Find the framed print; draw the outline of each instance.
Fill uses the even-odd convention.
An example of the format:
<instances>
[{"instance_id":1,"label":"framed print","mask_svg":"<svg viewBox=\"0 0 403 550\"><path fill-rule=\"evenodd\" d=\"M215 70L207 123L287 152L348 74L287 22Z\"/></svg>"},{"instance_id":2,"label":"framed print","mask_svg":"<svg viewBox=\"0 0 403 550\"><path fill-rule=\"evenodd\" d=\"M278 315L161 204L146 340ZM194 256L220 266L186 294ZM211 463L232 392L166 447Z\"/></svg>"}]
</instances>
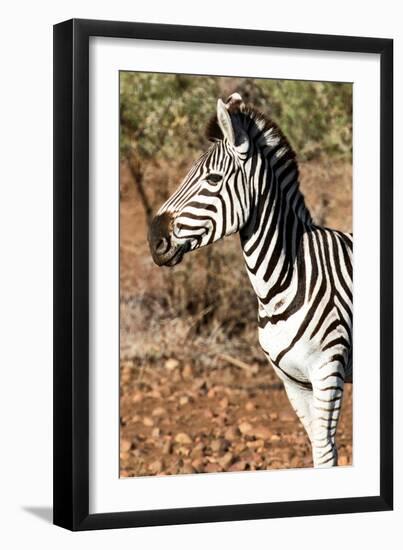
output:
<instances>
[{"instance_id":1,"label":"framed print","mask_svg":"<svg viewBox=\"0 0 403 550\"><path fill-rule=\"evenodd\" d=\"M81 530L389 510L393 507L392 225L392 163L393 43L390 39L349 37L71 19L54 27L54 524L73 530Z\"/></svg>"}]
</instances>

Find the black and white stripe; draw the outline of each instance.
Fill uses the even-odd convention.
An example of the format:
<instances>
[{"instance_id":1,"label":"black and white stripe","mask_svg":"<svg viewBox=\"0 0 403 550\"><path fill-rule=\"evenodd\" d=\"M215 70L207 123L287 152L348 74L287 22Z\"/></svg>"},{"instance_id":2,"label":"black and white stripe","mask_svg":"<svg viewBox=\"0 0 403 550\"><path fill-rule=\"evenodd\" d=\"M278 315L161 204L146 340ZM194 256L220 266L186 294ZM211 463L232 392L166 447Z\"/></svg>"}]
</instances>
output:
<instances>
[{"instance_id":1,"label":"black and white stripe","mask_svg":"<svg viewBox=\"0 0 403 550\"><path fill-rule=\"evenodd\" d=\"M239 231L247 271L258 300L258 319L260 344L284 385L290 400L310 438L315 467L337 465L335 435L341 407L344 383L352 381L352 235L314 225L299 188L297 163L289 143L275 124L252 108L245 105L239 94L232 94L225 104L218 100L217 113L208 126L208 137L214 142L206 153L195 163L179 188L162 207L151 225L149 237L151 251L157 264L173 266L181 260L184 253L206 245Z\"/></svg>"}]
</instances>

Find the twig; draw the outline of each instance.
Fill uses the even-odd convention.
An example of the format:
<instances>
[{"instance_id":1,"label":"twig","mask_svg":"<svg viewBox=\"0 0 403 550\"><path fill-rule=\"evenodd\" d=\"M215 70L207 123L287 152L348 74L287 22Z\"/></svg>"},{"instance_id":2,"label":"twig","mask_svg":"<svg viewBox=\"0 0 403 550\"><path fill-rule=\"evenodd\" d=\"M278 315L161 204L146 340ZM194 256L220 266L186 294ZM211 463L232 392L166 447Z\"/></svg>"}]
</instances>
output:
<instances>
[{"instance_id":1,"label":"twig","mask_svg":"<svg viewBox=\"0 0 403 550\"><path fill-rule=\"evenodd\" d=\"M205 316L212 310L214 309L213 306L209 306L203 309L203 310L193 317L190 319L192 319L186 331L185 336L187 337L191 329Z\"/></svg>"},{"instance_id":2,"label":"twig","mask_svg":"<svg viewBox=\"0 0 403 550\"><path fill-rule=\"evenodd\" d=\"M252 368L252 366L237 358L235 358L227 354L220 354L219 353L218 358L231 364L241 369L250 371Z\"/></svg>"}]
</instances>

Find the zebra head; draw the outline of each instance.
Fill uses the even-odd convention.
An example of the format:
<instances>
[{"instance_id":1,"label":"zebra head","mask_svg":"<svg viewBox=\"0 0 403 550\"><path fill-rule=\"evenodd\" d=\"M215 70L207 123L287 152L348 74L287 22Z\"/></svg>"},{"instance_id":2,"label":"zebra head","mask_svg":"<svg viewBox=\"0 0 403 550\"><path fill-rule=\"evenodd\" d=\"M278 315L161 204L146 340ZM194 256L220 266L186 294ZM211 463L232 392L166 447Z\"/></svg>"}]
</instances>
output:
<instances>
[{"instance_id":1,"label":"zebra head","mask_svg":"<svg viewBox=\"0 0 403 550\"><path fill-rule=\"evenodd\" d=\"M195 162L179 187L160 209L150 225L148 237L152 257L157 265L174 266L181 261L185 253L214 242L241 229L246 222L249 214L249 198L245 168L251 141L246 130L242 113L245 106L240 95L234 92L225 102L218 98L216 116L211 120L207 131L208 137L213 143L207 151Z\"/></svg>"}]
</instances>

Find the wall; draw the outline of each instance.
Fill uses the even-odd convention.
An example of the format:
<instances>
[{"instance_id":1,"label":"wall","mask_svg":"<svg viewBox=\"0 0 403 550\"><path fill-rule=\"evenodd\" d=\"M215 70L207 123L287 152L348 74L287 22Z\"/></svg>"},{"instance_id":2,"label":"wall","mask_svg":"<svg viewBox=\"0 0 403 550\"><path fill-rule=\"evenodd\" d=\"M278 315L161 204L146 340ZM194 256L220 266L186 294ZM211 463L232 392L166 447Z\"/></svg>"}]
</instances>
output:
<instances>
[{"instance_id":1,"label":"wall","mask_svg":"<svg viewBox=\"0 0 403 550\"><path fill-rule=\"evenodd\" d=\"M247 548L251 546L318 549L360 546L376 548L401 537L401 524L403 520L401 471L396 467L396 507L395 512L346 516L269 520L226 524L188 526L73 534L50 525L51 483L51 383L52 349L51 333L52 155L51 107L52 103L52 24L72 17L145 21L324 33L395 37L395 67L401 69L395 73L395 98L403 97L402 63L403 59L403 34L398 11L399 3L387 0L381 3L340 0L336 3L326 3L311 0L263 3L250 6L235 0L229 3L207 0L195 6L193 2L155 0L141 3L120 1L91 3L86 0L21 2L16 0L2 9L2 59L1 112L2 144L0 217L2 265L0 272L1 352L2 381L0 403L2 423L2 438L0 499L2 526L0 537L6 548L40 547L45 548L86 548L89 543L97 548L120 547L133 544L137 548L198 548L211 547ZM396 406L396 465L402 464L402 399L398 394ZM401 101L396 104L396 151L401 151L403 146ZM396 188L396 212L402 203L402 191ZM402 167L396 166L395 181L402 181ZM401 387L402 375L396 371L396 388ZM396 274L396 280L402 279L401 264ZM400 358L402 347L399 343L395 358ZM401 222L397 222L397 231L401 234ZM395 332L401 329L401 315ZM396 304L401 303L401 296L396 296Z\"/></svg>"}]
</instances>

